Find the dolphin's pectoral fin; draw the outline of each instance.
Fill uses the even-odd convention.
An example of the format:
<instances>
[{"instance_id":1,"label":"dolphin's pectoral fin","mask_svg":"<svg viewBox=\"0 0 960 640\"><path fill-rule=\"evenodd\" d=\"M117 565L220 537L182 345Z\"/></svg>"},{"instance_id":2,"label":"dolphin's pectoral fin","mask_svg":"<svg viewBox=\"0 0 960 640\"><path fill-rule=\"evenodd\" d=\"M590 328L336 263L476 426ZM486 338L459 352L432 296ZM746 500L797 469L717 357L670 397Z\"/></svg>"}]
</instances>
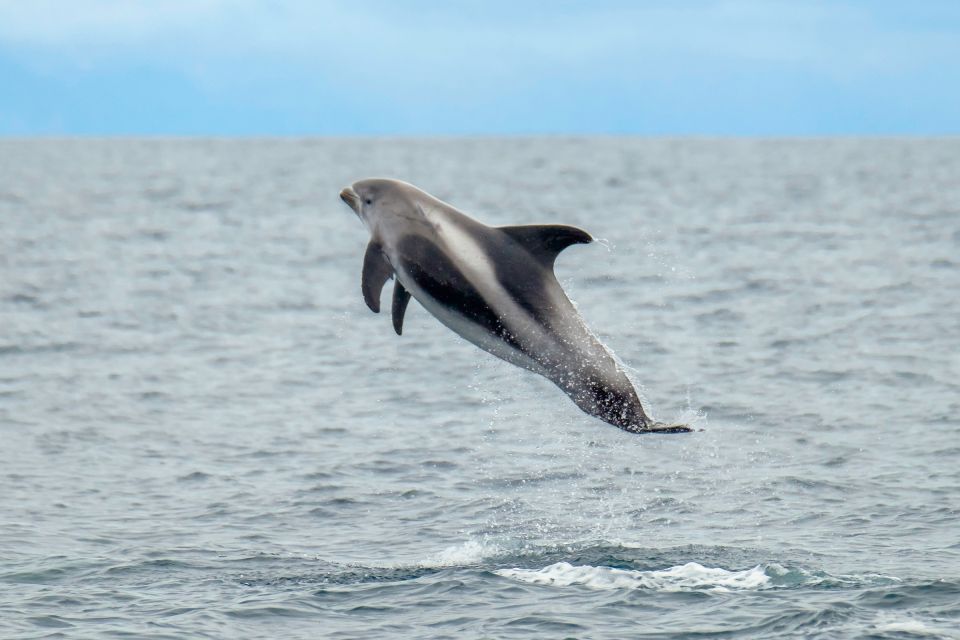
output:
<instances>
[{"instance_id":1,"label":"dolphin's pectoral fin","mask_svg":"<svg viewBox=\"0 0 960 640\"><path fill-rule=\"evenodd\" d=\"M575 227L564 225L520 225L518 226L502 226L497 228L510 236L516 242L525 248L548 267L552 269L555 258L562 250L573 244L584 244L592 242L593 238L587 232Z\"/></svg>"},{"instance_id":2,"label":"dolphin's pectoral fin","mask_svg":"<svg viewBox=\"0 0 960 640\"><path fill-rule=\"evenodd\" d=\"M379 244L371 241L367 247L364 259L361 287L366 304L375 314L380 312L380 298L383 286L393 273L393 269L387 260Z\"/></svg>"},{"instance_id":3,"label":"dolphin's pectoral fin","mask_svg":"<svg viewBox=\"0 0 960 640\"><path fill-rule=\"evenodd\" d=\"M402 328L405 311L411 295L403 286L397 278L394 286L392 302L392 319L394 328L397 335L402 335Z\"/></svg>"}]
</instances>

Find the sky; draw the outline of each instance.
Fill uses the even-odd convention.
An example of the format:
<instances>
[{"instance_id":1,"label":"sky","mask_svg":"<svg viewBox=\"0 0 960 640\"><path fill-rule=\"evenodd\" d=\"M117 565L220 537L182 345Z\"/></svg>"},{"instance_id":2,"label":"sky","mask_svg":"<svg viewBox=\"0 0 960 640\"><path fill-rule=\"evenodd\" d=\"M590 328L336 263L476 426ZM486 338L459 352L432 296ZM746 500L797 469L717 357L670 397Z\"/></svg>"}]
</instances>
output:
<instances>
[{"instance_id":1,"label":"sky","mask_svg":"<svg viewBox=\"0 0 960 640\"><path fill-rule=\"evenodd\" d=\"M0 136L123 135L267 136L597 134L735 136L884 135L960 135L960 0L676 0L672 1L468 0L0 0Z\"/></svg>"}]
</instances>

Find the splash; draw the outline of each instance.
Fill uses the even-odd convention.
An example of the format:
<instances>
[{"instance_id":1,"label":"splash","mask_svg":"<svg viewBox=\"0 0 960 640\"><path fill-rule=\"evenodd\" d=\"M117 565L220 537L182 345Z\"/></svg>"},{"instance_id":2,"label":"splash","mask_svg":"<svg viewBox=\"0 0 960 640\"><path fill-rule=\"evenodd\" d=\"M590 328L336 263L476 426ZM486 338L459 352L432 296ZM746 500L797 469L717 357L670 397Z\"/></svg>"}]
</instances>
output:
<instances>
[{"instance_id":1,"label":"splash","mask_svg":"<svg viewBox=\"0 0 960 640\"><path fill-rule=\"evenodd\" d=\"M594 240L595 242L606 249L607 253L612 253L616 248L615 244L610 240L606 238L601 238L595 237Z\"/></svg>"},{"instance_id":2,"label":"splash","mask_svg":"<svg viewBox=\"0 0 960 640\"><path fill-rule=\"evenodd\" d=\"M497 544L484 538L479 540L469 540L459 545L451 546L419 563L419 567L430 568L460 567L476 565L489 558L502 554L504 550Z\"/></svg>"}]
</instances>

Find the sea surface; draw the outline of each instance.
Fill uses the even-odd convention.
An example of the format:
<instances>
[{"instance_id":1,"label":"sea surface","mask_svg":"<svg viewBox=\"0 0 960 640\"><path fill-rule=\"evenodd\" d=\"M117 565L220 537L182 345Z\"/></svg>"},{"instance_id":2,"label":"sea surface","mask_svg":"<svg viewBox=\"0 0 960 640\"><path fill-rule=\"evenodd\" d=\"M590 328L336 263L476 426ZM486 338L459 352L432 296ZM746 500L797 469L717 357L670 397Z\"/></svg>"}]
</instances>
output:
<instances>
[{"instance_id":1,"label":"sea surface","mask_svg":"<svg viewBox=\"0 0 960 640\"><path fill-rule=\"evenodd\" d=\"M742 140L618 138L370 139L0 140L0 638L21 638L960 638L960 139L844 139ZM559 222L582 226L602 241L561 253L555 272L588 323L625 364L656 418L689 421L703 431L682 435L634 436L586 416L550 382L480 352L411 302L402 338L394 334L388 313L371 314L360 295L360 268L368 233L336 195L353 180L376 175L407 179L489 224Z\"/></svg>"}]
</instances>

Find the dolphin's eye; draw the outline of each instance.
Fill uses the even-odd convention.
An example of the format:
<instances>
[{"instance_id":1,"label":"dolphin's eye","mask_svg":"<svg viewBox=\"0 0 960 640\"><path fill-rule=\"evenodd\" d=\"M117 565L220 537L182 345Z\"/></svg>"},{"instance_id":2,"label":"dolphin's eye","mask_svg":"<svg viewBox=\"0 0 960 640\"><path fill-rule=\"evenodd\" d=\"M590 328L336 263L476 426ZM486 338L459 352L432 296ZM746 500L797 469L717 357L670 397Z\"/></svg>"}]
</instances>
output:
<instances>
[{"instance_id":1,"label":"dolphin's eye","mask_svg":"<svg viewBox=\"0 0 960 640\"><path fill-rule=\"evenodd\" d=\"M372 204L372 199L370 198L366 198L365 200L365 204L370 205Z\"/></svg>"}]
</instances>

